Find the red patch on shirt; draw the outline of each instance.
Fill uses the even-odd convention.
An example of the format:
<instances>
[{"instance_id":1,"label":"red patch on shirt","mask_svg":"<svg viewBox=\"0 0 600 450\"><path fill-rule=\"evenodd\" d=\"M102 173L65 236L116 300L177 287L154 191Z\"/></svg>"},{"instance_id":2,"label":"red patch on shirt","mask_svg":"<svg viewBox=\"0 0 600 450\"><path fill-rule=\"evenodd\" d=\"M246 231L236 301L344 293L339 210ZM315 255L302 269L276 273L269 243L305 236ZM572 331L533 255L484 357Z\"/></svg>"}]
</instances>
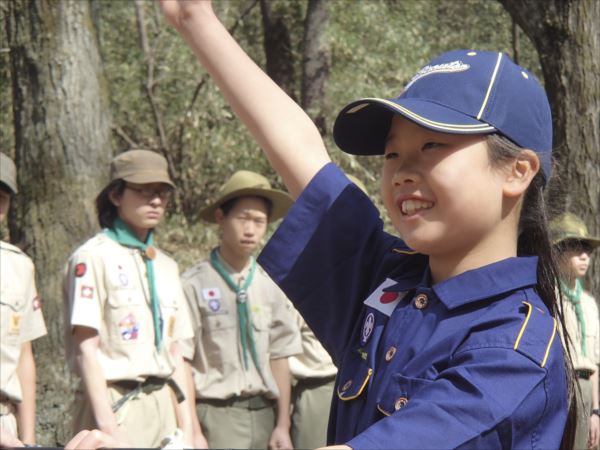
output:
<instances>
[{"instance_id":1,"label":"red patch on shirt","mask_svg":"<svg viewBox=\"0 0 600 450\"><path fill-rule=\"evenodd\" d=\"M399 296L398 292L383 292L380 298L380 302L384 304L387 304L392 302L396 300Z\"/></svg>"},{"instance_id":2,"label":"red patch on shirt","mask_svg":"<svg viewBox=\"0 0 600 450\"><path fill-rule=\"evenodd\" d=\"M32 305L34 312L42 307L42 301L41 297L37 296L33 298Z\"/></svg>"},{"instance_id":3,"label":"red patch on shirt","mask_svg":"<svg viewBox=\"0 0 600 450\"><path fill-rule=\"evenodd\" d=\"M79 263L75 266L74 271L75 277L80 277L84 276L87 270L86 264L84 263Z\"/></svg>"}]
</instances>

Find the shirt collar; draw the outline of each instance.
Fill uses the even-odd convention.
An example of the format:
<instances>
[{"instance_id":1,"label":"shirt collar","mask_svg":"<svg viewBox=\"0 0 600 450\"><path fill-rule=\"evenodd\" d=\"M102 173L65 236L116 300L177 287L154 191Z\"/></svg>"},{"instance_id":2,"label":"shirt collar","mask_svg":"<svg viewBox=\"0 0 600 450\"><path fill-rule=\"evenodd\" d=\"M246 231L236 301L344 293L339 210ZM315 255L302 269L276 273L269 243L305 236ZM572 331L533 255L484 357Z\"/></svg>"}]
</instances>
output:
<instances>
[{"instance_id":1,"label":"shirt collar","mask_svg":"<svg viewBox=\"0 0 600 450\"><path fill-rule=\"evenodd\" d=\"M463 273L433 286L432 289L440 300L449 310L474 302L510 292L522 288L537 285L537 269L538 259L535 255L531 257L513 257L472 270Z\"/></svg>"}]
</instances>

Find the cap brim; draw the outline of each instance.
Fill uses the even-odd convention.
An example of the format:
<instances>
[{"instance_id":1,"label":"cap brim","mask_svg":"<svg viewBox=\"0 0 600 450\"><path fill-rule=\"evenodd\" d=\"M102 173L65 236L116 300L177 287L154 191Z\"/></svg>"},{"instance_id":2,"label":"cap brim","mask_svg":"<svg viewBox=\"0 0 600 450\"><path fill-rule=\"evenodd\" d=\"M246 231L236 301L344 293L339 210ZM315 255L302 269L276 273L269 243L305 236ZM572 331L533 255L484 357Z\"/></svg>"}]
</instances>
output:
<instances>
[{"instance_id":1,"label":"cap brim","mask_svg":"<svg viewBox=\"0 0 600 450\"><path fill-rule=\"evenodd\" d=\"M386 138L388 134L393 115L398 114L426 128L436 131L453 134L489 134L497 131L494 127L465 114L438 104L418 99L404 98L391 100L376 98L365 98L353 102L342 109L335 121L333 133L336 144L345 152L358 155L375 155L384 153Z\"/></svg>"},{"instance_id":2,"label":"cap brim","mask_svg":"<svg viewBox=\"0 0 600 450\"><path fill-rule=\"evenodd\" d=\"M294 201L286 192L274 189L247 188L234 191L220 198L214 203L200 211L199 217L207 222L216 223L215 216L215 211L224 203L231 199L241 197L253 196L265 198L271 202L272 208L269 220L270 222L275 221L283 217L292 205Z\"/></svg>"},{"instance_id":3,"label":"cap brim","mask_svg":"<svg viewBox=\"0 0 600 450\"><path fill-rule=\"evenodd\" d=\"M553 245L557 245L563 242L568 241L580 241L586 243L595 249L600 247L600 239L595 238L591 237L583 237L576 235L563 235L557 238L552 241Z\"/></svg>"},{"instance_id":4,"label":"cap brim","mask_svg":"<svg viewBox=\"0 0 600 450\"><path fill-rule=\"evenodd\" d=\"M139 172L134 174L122 177L122 179L129 182L134 183L141 184L160 183L164 183L169 185L174 188L176 188L175 184L171 181L169 177L159 173L151 172Z\"/></svg>"}]
</instances>

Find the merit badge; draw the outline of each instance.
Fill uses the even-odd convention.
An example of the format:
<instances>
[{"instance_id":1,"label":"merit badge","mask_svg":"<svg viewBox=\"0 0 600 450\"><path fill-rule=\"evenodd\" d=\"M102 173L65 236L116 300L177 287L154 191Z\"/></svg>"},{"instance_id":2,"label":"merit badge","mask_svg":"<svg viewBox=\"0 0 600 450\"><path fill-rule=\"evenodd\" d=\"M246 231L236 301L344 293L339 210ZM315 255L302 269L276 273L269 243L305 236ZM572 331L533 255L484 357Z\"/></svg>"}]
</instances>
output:
<instances>
[{"instance_id":1,"label":"merit badge","mask_svg":"<svg viewBox=\"0 0 600 450\"><path fill-rule=\"evenodd\" d=\"M35 311L41 308L42 304L42 301L40 296L35 296L32 302L32 307L34 311Z\"/></svg>"},{"instance_id":2,"label":"merit badge","mask_svg":"<svg viewBox=\"0 0 600 450\"><path fill-rule=\"evenodd\" d=\"M118 324L120 334L123 340L127 341L134 340L138 338L139 326L139 322L137 322L134 315L130 313L121 320Z\"/></svg>"},{"instance_id":3,"label":"merit badge","mask_svg":"<svg viewBox=\"0 0 600 450\"><path fill-rule=\"evenodd\" d=\"M18 313L12 313L10 317L9 324L9 328L8 333L12 335L19 334L20 328L21 319L21 315Z\"/></svg>"},{"instance_id":4,"label":"merit badge","mask_svg":"<svg viewBox=\"0 0 600 450\"><path fill-rule=\"evenodd\" d=\"M80 296L83 298L93 299L94 295L94 288L90 286L84 285L82 285L81 288L80 292Z\"/></svg>"},{"instance_id":5,"label":"merit badge","mask_svg":"<svg viewBox=\"0 0 600 450\"><path fill-rule=\"evenodd\" d=\"M127 277L126 273L122 272L120 272L118 276L120 282L123 287L127 286L129 283L128 277Z\"/></svg>"},{"instance_id":6,"label":"merit badge","mask_svg":"<svg viewBox=\"0 0 600 450\"><path fill-rule=\"evenodd\" d=\"M211 311L215 312L219 311L219 310L221 306L220 299L218 298L213 298L208 301L208 305Z\"/></svg>"},{"instance_id":7,"label":"merit badge","mask_svg":"<svg viewBox=\"0 0 600 450\"><path fill-rule=\"evenodd\" d=\"M372 334L374 328L375 322L375 317L374 313L370 312L366 317L364 321L362 330L361 335L361 343L364 347L368 341Z\"/></svg>"},{"instance_id":8,"label":"merit badge","mask_svg":"<svg viewBox=\"0 0 600 450\"><path fill-rule=\"evenodd\" d=\"M168 325L167 332L168 337L172 337L174 333L174 329L176 320L176 317L175 316L171 316L169 319Z\"/></svg>"},{"instance_id":9,"label":"merit badge","mask_svg":"<svg viewBox=\"0 0 600 450\"><path fill-rule=\"evenodd\" d=\"M406 291L399 292L385 291L383 290L385 289L398 283L397 282L388 278L376 289L369 296L364 302L364 304L377 310L390 317L396 306L402 299L406 293Z\"/></svg>"},{"instance_id":10,"label":"merit badge","mask_svg":"<svg viewBox=\"0 0 600 450\"><path fill-rule=\"evenodd\" d=\"M86 264L84 263L77 263L74 269L74 273L75 277L83 277L85 274L87 270Z\"/></svg>"}]
</instances>

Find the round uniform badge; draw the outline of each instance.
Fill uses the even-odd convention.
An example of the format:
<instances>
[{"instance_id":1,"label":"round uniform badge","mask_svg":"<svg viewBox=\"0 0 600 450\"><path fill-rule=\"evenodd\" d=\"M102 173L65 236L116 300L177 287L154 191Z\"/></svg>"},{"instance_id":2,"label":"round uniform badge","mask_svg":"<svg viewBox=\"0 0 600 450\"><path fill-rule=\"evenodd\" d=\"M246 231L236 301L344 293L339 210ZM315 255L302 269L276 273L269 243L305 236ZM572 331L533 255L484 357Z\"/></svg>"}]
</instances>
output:
<instances>
[{"instance_id":1,"label":"round uniform badge","mask_svg":"<svg viewBox=\"0 0 600 450\"><path fill-rule=\"evenodd\" d=\"M221 305L219 299L215 298L214 298L210 300L209 299L208 305L211 311L216 312L219 310Z\"/></svg>"},{"instance_id":2,"label":"round uniform badge","mask_svg":"<svg viewBox=\"0 0 600 450\"><path fill-rule=\"evenodd\" d=\"M75 277L83 277L85 274L87 270L86 265L85 263L79 263L75 265L74 271Z\"/></svg>"},{"instance_id":3,"label":"round uniform badge","mask_svg":"<svg viewBox=\"0 0 600 450\"><path fill-rule=\"evenodd\" d=\"M375 317L374 313L370 312L366 317L364 321L361 336L361 345L366 345L372 334L374 327L375 321Z\"/></svg>"}]
</instances>

